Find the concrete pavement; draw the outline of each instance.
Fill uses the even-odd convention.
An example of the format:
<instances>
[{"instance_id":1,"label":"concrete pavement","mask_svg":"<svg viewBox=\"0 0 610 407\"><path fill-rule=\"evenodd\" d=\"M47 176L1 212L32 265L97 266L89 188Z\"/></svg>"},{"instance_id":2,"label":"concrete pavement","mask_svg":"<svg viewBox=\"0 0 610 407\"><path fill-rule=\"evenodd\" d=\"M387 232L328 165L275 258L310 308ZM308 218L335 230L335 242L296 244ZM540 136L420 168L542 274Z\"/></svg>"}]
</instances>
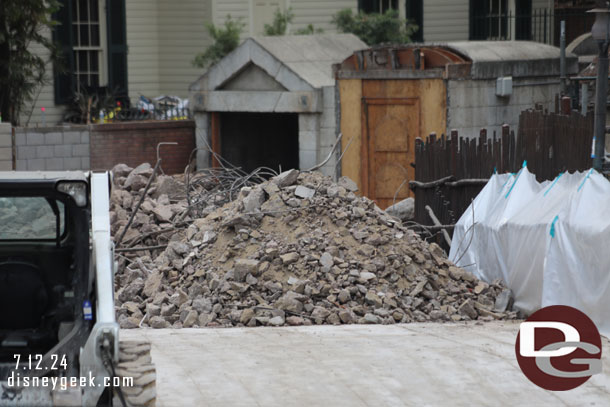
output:
<instances>
[{"instance_id":1,"label":"concrete pavement","mask_svg":"<svg viewBox=\"0 0 610 407\"><path fill-rule=\"evenodd\" d=\"M493 406L508 405L531 406L610 406L610 343L603 339L603 373L592 377L586 384L569 392L548 392L532 384L519 370L514 351L518 322L495 322L488 323L374 325L320 326L303 327L157 330L147 329L121 330L121 339L145 339L151 341L153 360L157 367L158 406L343 406Z\"/></svg>"}]
</instances>

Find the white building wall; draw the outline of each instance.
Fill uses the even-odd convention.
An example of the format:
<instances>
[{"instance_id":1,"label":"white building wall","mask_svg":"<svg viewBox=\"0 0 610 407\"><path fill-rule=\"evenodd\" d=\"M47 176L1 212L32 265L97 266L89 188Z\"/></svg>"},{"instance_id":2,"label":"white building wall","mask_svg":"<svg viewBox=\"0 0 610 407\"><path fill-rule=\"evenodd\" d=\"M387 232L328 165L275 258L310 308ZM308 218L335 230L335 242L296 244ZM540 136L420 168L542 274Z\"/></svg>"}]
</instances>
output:
<instances>
[{"instance_id":1,"label":"white building wall","mask_svg":"<svg viewBox=\"0 0 610 407\"><path fill-rule=\"evenodd\" d=\"M156 97L160 92L159 50L159 36L158 32L159 22L157 9L159 0L127 0L126 5L126 27L128 51L128 85L130 97L134 103L138 98L140 94L150 97Z\"/></svg>"},{"instance_id":2,"label":"white building wall","mask_svg":"<svg viewBox=\"0 0 610 407\"><path fill-rule=\"evenodd\" d=\"M288 0L288 6L292 8L294 16L292 24L290 28L292 32L306 27L311 24L317 29L321 29L326 33L333 33L337 32L336 28L332 23L332 17L339 11L348 8L357 13L357 0L338 0L334 1L316 0Z\"/></svg>"},{"instance_id":3,"label":"white building wall","mask_svg":"<svg viewBox=\"0 0 610 407\"><path fill-rule=\"evenodd\" d=\"M424 20L423 24L424 30L423 36L425 42L448 41L454 41L469 40L469 1L441 0L425 0L424 5L423 16Z\"/></svg>"},{"instance_id":4,"label":"white building wall","mask_svg":"<svg viewBox=\"0 0 610 407\"><path fill-rule=\"evenodd\" d=\"M204 69L193 67L192 62L196 54L203 52L212 42L206 29L205 24L211 22L211 0L158 0L158 38L159 50L157 54L159 71L159 94L174 95L184 98L188 97L188 87L195 79L204 73Z\"/></svg>"},{"instance_id":5,"label":"white building wall","mask_svg":"<svg viewBox=\"0 0 610 407\"><path fill-rule=\"evenodd\" d=\"M54 99L53 70L52 64L50 62L46 64L45 84L40 87L32 103L27 104L22 109L20 117L20 126L31 126L42 125L43 121L47 125L53 125L61 121L63 114L63 108L55 106ZM39 55L44 59L48 61L50 53L39 44L32 44L31 49L33 52ZM51 34L49 30L45 30L45 35L50 38ZM41 108L45 107L44 118Z\"/></svg>"}]
</instances>

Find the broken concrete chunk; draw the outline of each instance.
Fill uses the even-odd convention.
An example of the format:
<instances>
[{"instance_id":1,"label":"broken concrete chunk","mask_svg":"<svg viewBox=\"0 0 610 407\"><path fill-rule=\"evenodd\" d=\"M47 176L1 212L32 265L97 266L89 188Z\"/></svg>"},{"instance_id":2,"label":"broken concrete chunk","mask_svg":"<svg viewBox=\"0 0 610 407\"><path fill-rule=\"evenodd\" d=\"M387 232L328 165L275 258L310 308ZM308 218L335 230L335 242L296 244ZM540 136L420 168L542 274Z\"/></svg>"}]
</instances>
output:
<instances>
[{"instance_id":1,"label":"broken concrete chunk","mask_svg":"<svg viewBox=\"0 0 610 407\"><path fill-rule=\"evenodd\" d=\"M174 214L170 206L164 205L160 205L155 208L152 211L158 221L163 222L170 222Z\"/></svg>"},{"instance_id":2,"label":"broken concrete chunk","mask_svg":"<svg viewBox=\"0 0 610 407\"><path fill-rule=\"evenodd\" d=\"M265 193L262 188L255 188L243 199L244 209L245 212L253 212L260 209L261 205L265 202Z\"/></svg>"},{"instance_id":3,"label":"broken concrete chunk","mask_svg":"<svg viewBox=\"0 0 610 407\"><path fill-rule=\"evenodd\" d=\"M285 171L271 179L279 188L283 188L292 185L296 182L299 175L299 171L295 169L292 169Z\"/></svg>"},{"instance_id":4,"label":"broken concrete chunk","mask_svg":"<svg viewBox=\"0 0 610 407\"><path fill-rule=\"evenodd\" d=\"M299 258L300 257L298 253L294 252L291 252L280 256L281 261L282 260L283 265L288 265L296 262Z\"/></svg>"},{"instance_id":5,"label":"broken concrete chunk","mask_svg":"<svg viewBox=\"0 0 610 407\"><path fill-rule=\"evenodd\" d=\"M353 180L346 176L341 176L343 177L340 177L337 183L340 186L346 189L347 191L354 192L358 191L358 187L356 183Z\"/></svg>"},{"instance_id":6,"label":"broken concrete chunk","mask_svg":"<svg viewBox=\"0 0 610 407\"><path fill-rule=\"evenodd\" d=\"M241 282L245 281L247 274L256 274L259 266L259 261L250 259L236 259L234 267L234 277L235 281Z\"/></svg>"},{"instance_id":7,"label":"broken concrete chunk","mask_svg":"<svg viewBox=\"0 0 610 407\"><path fill-rule=\"evenodd\" d=\"M494 311L499 312L504 312L509 310L510 305L512 298L512 293L510 289L504 288L496 298L494 306Z\"/></svg>"},{"instance_id":8,"label":"broken concrete chunk","mask_svg":"<svg viewBox=\"0 0 610 407\"><path fill-rule=\"evenodd\" d=\"M315 194L315 190L302 186L298 185L294 192L295 196L300 198L307 199L312 198Z\"/></svg>"},{"instance_id":9,"label":"broken concrete chunk","mask_svg":"<svg viewBox=\"0 0 610 407\"><path fill-rule=\"evenodd\" d=\"M410 197L403 200L387 208L386 211L391 216L395 217L404 222L405 221L412 220L414 217L415 206L414 199Z\"/></svg>"}]
</instances>

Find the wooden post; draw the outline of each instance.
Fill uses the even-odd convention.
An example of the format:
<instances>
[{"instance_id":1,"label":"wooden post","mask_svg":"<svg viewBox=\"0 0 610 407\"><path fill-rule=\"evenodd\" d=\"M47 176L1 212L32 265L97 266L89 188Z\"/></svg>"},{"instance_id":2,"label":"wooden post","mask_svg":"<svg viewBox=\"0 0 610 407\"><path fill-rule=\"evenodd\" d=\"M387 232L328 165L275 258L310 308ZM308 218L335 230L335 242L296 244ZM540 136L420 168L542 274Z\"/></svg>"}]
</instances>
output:
<instances>
[{"instance_id":1,"label":"wooden post","mask_svg":"<svg viewBox=\"0 0 610 407\"><path fill-rule=\"evenodd\" d=\"M561 114L564 115L570 115L571 109L571 98L567 96L565 96L561 98Z\"/></svg>"}]
</instances>

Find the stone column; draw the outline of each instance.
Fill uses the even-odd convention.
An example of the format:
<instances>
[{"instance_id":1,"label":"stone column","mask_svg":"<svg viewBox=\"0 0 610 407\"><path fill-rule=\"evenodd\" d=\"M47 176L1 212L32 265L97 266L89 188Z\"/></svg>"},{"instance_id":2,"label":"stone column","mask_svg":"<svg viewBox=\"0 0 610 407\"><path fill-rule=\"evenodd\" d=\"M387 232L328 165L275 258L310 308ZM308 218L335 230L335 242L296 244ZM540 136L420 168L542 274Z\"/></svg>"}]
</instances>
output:
<instances>
[{"instance_id":1,"label":"stone column","mask_svg":"<svg viewBox=\"0 0 610 407\"><path fill-rule=\"evenodd\" d=\"M209 113L197 112L194 115L196 127L196 146L198 149L196 157L197 157L197 169L209 168L211 165L211 148L210 117Z\"/></svg>"}]
</instances>

